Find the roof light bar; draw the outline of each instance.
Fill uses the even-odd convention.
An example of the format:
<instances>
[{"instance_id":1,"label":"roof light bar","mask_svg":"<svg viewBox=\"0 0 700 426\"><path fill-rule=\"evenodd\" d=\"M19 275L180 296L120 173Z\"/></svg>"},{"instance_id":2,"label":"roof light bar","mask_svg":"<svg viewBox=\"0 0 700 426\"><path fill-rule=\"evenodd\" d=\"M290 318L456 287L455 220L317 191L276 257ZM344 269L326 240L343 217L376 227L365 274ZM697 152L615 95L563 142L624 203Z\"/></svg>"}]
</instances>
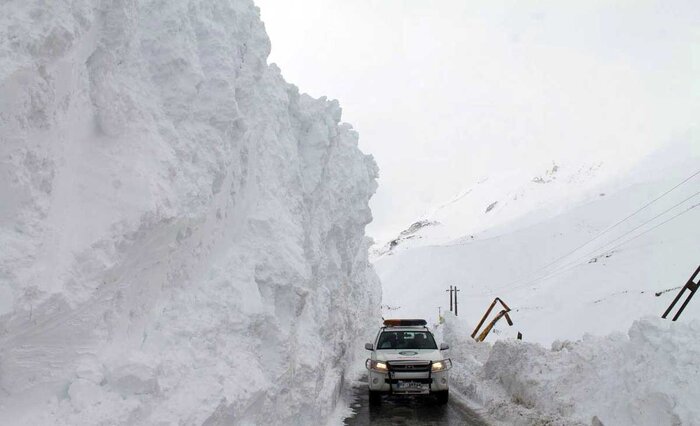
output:
<instances>
[{"instance_id":1,"label":"roof light bar","mask_svg":"<svg viewBox=\"0 0 700 426\"><path fill-rule=\"evenodd\" d=\"M384 326L388 327L407 326L426 326L427 324L426 320L422 319L388 319L384 321Z\"/></svg>"}]
</instances>

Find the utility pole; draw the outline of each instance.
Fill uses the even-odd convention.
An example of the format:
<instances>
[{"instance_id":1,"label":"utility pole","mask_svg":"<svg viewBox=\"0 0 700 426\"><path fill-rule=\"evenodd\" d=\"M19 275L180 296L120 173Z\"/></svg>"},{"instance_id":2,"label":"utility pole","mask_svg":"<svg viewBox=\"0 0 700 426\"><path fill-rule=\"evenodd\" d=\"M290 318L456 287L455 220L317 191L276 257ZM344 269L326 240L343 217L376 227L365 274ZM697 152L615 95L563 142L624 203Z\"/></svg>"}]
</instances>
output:
<instances>
[{"instance_id":1,"label":"utility pole","mask_svg":"<svg viewBox=\"0 0 700 426\"><path fill-rule=\"evenodd\" d=\"M449 290L447 290L445 291L450 293L450 312L454 311L453 310L453 287L451 284Z\"/></svg>"},{"instance_id":2,"label":"utility pole","mask_svg":"<svg viewBox=\"0 0 700 426\"><path fill-rule=\"evenodd\" d=\"M456 289L458 288L457 287L456 285L454 288L454 310L455 316L458 316L457 297L457 292L461 290Z\"/></svg>"},{"instance_id":3,"label":"utility pole","mask_svg":"<svg viewBox=\"0 0 700 426\"><path fill-rule=\"evenodd\" d=\"M700 274L700 265L696 270L691 276L685 285L684 285L671 304L667 309L661 317L665 319L671 311L682 296L686 290L689 290L689 294L671 321L676 321L679 317L700 286L700 278L697 283L695 280Z\"/></svg>"}]
</instances>

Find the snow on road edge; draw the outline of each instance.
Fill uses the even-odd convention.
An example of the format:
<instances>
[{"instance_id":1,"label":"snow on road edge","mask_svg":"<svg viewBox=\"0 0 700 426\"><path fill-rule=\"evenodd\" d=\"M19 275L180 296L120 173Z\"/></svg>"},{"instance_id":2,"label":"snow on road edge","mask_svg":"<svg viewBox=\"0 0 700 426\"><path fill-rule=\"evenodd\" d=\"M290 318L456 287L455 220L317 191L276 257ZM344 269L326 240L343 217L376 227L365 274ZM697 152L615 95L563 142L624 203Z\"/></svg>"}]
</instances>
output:
<instances>
[{"instance_id":1,"label":"snow on road edge","mask_svg":"<svg viewBox=\"0 0 700 426\"><path fill-rule=\"evenodd\" d=\"M450 354L454 364L451 376L451 385L466 396L489 420L502 424L532 425L536 424L589 425L626 425L697 424L700 419L700 410L695 402L700 398L700 368L696 361L700 355L700 321L674 323L656 318L645 318L635 322L627 334L618 333L603 337L587 336L576 342L555 342L550 350L536 344L514 340L499 341L494 344L475 342L461 323L448 313L443 333L446 341L451 345Z\"/></svg>"}]
</instances>

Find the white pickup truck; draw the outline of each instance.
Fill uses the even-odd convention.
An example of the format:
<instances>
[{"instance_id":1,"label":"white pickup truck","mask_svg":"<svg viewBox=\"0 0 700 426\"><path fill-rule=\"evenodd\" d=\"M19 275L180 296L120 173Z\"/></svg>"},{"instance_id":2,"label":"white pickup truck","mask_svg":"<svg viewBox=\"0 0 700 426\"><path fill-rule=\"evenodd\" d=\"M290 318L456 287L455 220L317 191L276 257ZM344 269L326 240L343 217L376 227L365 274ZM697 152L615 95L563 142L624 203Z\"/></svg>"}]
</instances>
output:
<instances>
[{"instance_id":1,"label":"white pickup truck","mask_svg":"<svg viewBox=\"0 0 700 426\"><path fill-rule=\"evenodd\" d=\"M365 348L371 352L371 357L366 362L366 366L369 371L369 395L370 405L380 404L382 395L433 395L439 404L447 404L449 396L449 388L448 371L452 365L450 359L444 357L444 351L450 347L443 343L438 348L433 335L426 326L426 321L421 319L384 320L384 325L378 333L374 343L366 343Z\"/></svg>"}]
</instances>

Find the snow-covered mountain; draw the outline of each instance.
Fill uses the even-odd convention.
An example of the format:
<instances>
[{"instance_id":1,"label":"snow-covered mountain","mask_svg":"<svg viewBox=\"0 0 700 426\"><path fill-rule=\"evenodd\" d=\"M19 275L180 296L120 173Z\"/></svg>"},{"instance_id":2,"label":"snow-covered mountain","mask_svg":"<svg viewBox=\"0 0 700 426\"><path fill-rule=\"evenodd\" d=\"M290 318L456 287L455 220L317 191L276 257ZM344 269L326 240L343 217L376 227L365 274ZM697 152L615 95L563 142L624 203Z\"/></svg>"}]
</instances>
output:
<instances>
[{"instance_id":1,"label":"snow-covered mountain","mask_svg":"<svg viewBox=\"0 0 700 426\"><path fill-rule=\"evenodd\" d=\"M605 165L601 162L590 164L564 163L553 162L535 167L498 173L475 182L446 202L436 207L389 242L375 246L372 251L374 260L390 252L394 253L421 246L450 243L459 238L468 241L514 230L513 226L522 227L555 215L573 204L606 195L594 192L599 184L624 171L615 168L615 164Z\"/></svg>"},{"instance_id":2,"label":"snow-covered mountain","mask_svg":"<svg viewBox=\"0 0 700 426\"><path fill-rule=\"evenodd\" d=\"M366 319L379 316L380 287L368 259L364 227L371 219L368 201L376 187L376 165L357 149L357 134L342 119L338 102L301 95L266 59L271 46L252 0L57 2L11 0L0 5L0 354L0 424L316 424L331 413L347 368L366 333Z\"/></svg>"},{"instance_id":3,"label":"snow-covered mountain","mask_svg":"<svg viewBox=\"0 0 700 426\"><path fill-rule=\"evenodd\" d=\"M467 329L477 323L494 297L501 297L512 308L513 328L500 323L490 338L514 337L519 330L527 340L549 344L556 339L576 339L587 333L601 335L613 331L627 331L634 320L646 315L660 315L676 294L675 288L683 285L700 262L697 225L700 221L700 185L698 140L691 137L684 142L670 145L628 168L620 169L609 159L592 164L578 164L574 161L550 163L539 168L494 175L468 186L459 194L410 226L393 240L375 245L372 251L375 266L383 284L383 304L393 307L390 316L412 316L436 318L439 308L448 309L450 301L445 290L451 285L458 286L459 316ZM691 306L684 314L685 319L700 318L700 308Z\"/></svg>"}]
</instances>

